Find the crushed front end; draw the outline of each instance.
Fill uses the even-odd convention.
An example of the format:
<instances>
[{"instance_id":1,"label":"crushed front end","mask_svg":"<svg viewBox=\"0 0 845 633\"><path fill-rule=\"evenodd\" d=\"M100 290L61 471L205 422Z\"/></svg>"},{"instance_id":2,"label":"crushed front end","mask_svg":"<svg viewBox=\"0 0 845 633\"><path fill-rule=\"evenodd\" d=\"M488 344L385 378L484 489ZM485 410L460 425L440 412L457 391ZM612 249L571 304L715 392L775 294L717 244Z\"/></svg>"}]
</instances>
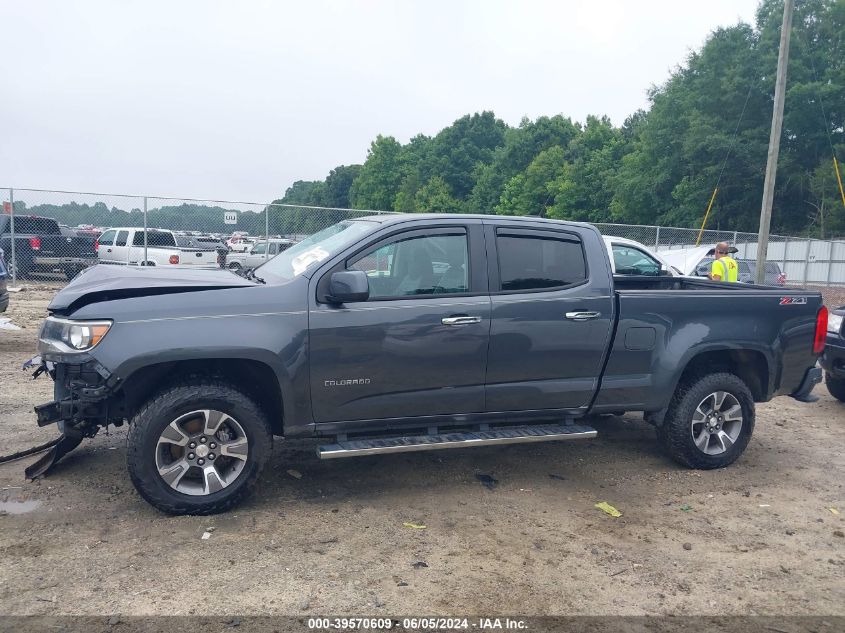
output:
<instances>
[{"instance_id":1,"label":"crushed front end","mask_svg":"<svg viewBox=\"0 0 845 633\"><path fill-rule=\"evenodd\" d=\"M24 363L23 370L33 370L33 380L46 373L54 382L54 400L35 407L37 424L42 427L56 423L62 435L58 443L38 461L26 469L26 477L32 479L48 473L58 460L79 444L83 438L95 436L100 428L112 424L118 426L123 423L124 415L120 401L116 394L119 380L97 360L87 353L100 341L110 327L110 322L78 322L51 316L45 322L39 334L39 355Z\"/></svg>"}]
</instances>

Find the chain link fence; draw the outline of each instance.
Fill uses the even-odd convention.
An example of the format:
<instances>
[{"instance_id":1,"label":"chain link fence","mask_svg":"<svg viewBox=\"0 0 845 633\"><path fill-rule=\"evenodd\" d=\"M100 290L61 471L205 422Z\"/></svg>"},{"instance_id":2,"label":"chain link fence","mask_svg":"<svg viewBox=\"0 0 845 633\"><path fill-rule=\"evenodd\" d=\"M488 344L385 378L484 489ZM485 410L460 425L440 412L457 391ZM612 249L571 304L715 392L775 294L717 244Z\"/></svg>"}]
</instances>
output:
<instances>
[{"instance_id":1,"label":"chain link fence","mask_svg":"<svg viewBox=\"0 0 845 633\"><path fill-rule=\"evenodd\" d=\"M0 245L13 286L20 279L59 281L73 276L82 268L101 262L135 265L169 265L241 268L252 267L306 236L340 221L384 212L376 211L162 197L1 188ZM845 286L845 241L772 235L766 257L785 275L789 285ZM603 234L635 240L663 255L674 250L695 248L699 234L698 229L618 224L595 224ZM706 230L701 235L702 246L726 240L737 247L737 260L756 260L758 238L756 233Z\"/></svg>"},{"instance_id":2,"label":"chain link fence","mask_svg":"<svg viewBox=\"0 0 845 633\"><path fill-rule=\"evenodd\" d=\"M257 266L283 248L339 221L381 213L376 211L180 198L6 188L0 190L0 247L4 252L4 261L13 285L21 279L58 281L71 278L83 268L99 263L151 266L161 265L204 268L225 267L237 269Z\"/></svg>"}]
</instances>

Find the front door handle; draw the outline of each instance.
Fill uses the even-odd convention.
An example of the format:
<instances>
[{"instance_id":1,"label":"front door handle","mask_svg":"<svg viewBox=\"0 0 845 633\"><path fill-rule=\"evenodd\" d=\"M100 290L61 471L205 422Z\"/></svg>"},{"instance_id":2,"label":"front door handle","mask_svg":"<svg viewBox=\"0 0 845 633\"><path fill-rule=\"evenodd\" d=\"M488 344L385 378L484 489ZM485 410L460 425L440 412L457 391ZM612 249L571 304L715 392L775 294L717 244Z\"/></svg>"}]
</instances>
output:
<instances>
[{"instance_id":1,"label":"front door handle","mask_svg":"<svg viewBox=\"0 0 845 633\"><path fill-rule=\"evenodd\" d=\"M481 316L454 316L452 317L443 318L440 322L444 325L452 326L456 326L474 324L481 323Z\"/></svg>"},{"instance_id":2,"label":"front door handle","mask_svg":"<svg viewBox=\"0 0 845 633\"><path fill-rule=\"evenodd\" d=\"M110 248L108 248L107 251L107 252L111 253L109 252L112 252L112 249Z\"/></svg>"},{"instance_id":3,"label":"front door handle","mask_svg":"<svg viewBox=\"0 0 845 633\"><path fill-rule=\"evenodd\" d=\"M601 313L597 311L577 311L573 312L567 312L565 315L567 319L578 321L583 321L595 319L601 316Z\"/></svg>"}]
</instances>

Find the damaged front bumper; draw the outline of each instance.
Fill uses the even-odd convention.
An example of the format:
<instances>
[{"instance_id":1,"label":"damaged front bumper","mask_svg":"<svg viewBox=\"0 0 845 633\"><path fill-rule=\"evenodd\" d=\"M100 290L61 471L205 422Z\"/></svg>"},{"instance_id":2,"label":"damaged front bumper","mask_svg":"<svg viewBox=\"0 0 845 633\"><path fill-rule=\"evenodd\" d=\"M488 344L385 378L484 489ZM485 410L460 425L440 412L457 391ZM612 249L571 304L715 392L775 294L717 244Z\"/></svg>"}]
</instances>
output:
<instances>
[{"instance_id":1,"label":"damaged front bumper","mask_svg":"<svg viewBox=\"0 0 845 633\"><path fill-rule=\"evenodd\" d=\"M121 424L123 420L120 409L115 403L114 393L118 383L118 379L95 359L75 357L73 363L63 362L63 358L46 360L39 355L24 363L22 370L33 370L33 380L46 373L53 379L55 400L34 407L39 428L56 423L62 434L61 440L35 463L26 469L26 476L31 479L48 473L58 460L78 445L84 437L92 437L104 426L110 423Z\"/></svg>"}]
</instances>

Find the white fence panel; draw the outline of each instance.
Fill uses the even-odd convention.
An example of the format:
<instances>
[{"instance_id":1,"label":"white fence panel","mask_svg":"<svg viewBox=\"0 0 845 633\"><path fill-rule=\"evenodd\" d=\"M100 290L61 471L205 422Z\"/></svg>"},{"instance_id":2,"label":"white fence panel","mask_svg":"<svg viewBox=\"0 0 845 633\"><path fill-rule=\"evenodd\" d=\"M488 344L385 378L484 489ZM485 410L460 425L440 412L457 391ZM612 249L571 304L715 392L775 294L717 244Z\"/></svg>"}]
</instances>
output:
<instances>
[{"instance_id":1,"label":"white fence panel","mask_svg":"<svg viewBox=\"0 0 845 633\"><path fill-rule=\"evenodd\" d=\"M831 259L835 261L845 261L845 242L835 241L831 242L832 248L832 255Z\"/></svg>"},{"instance_id":2,"label":"white fence panel","mask_svg":"<svg viewBox=\"0 0 845 633\"><path fill-rule=\"evenodd\" d=\"M831 247L829 242L817 240L812 240L809 257L810 261L826 260L830 253Z\"/></svg>"},{"instance_id":3,"label":"white fence panel","mask_svg":"<svg viewBox=\"0 0 845 633\"><path fill-rule=\"evenodd\" d=\"M792 238L788 243L786 250L786 259L789 261L804 261L806 256L807 240Z\"/></svg>"}]
</instances>

